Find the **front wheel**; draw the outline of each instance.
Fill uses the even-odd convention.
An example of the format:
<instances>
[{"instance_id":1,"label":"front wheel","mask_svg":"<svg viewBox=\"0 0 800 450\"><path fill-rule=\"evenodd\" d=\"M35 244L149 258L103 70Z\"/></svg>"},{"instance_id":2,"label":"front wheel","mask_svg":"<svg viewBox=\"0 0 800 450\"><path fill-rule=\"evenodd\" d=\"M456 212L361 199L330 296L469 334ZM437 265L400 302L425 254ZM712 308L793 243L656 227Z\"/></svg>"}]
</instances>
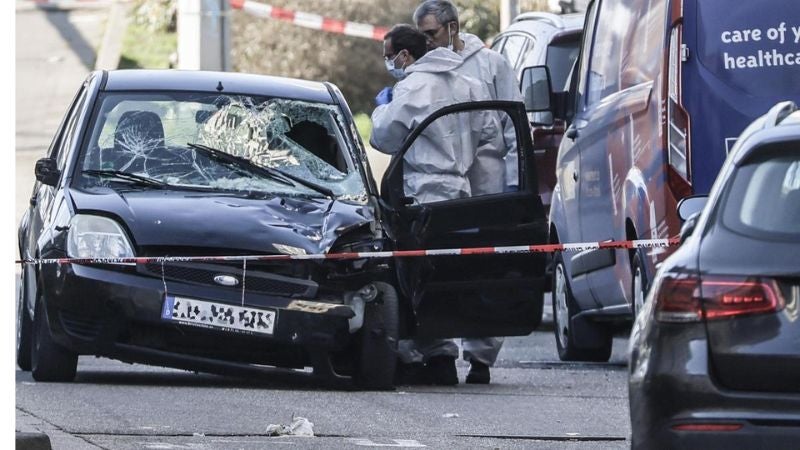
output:
<instances>
[{"instance_id":1,"label":"front wheel","mask_svg":"<svg viewBox=\"0 0 800 450\"><path fill-rule=\"evenodd\" d=\"M587 348L578 346L572 328L572 319L579 311L570 289L562 256L559 252L554 259L552 290L552 296L554 325L554 330L559 358L563 361L586 361L605 362L610 358L612 347L612 336L603 330L600 334L604 337L600 342L590 343L598 347ZM584 325L591 326L589 323Z\"/></svg>"},{"instance_id":2,"label":"front wheel","mask_svg":"<svg viewBox=\"0 0 800 450\"><path fill-rule=\"evenodd\" d=\"M381 293L379 297L365 305L363 326L360 332L356 381L358 386L363 389L376 390L389 390L394 388L393 383L397 359L396 350L399 337L399 303L396 291L389 283L375 282L376 286Z\"/></svg>"},{"instance_id":3,"label":"front wheel","mask_svg":"<svg viewBox=\"0 0 800 450\"><path fill-rule=\"evenodd\" d=\"M33 378L38 381L66 382L73 381L76 374L78 355L54 342L51 335L45 310L41 298L37 303L35 316L33 322L34 328L31 352L32 374Z\"/></svg>"},{"instance_id":4,"label":"front wheel","mask_svg":"<svg viewBox=\"0 0 800 450\"><path fill-rule=\"evenodd\" d=\"M631 267L632 269L632 308L633 320L635 321L639 313L643 308L647 290L647 278L644 266L644 260L640 251L637 250L632 259Z\"/></svg>"},{"instance_id":5,"label":"front wheel","mask_svg":"<svg viewBox=\"0 0 800 450\"><path fill-rule=\"evenodd\" d=\"M31 356L32 348L31 344L33 323L30 317L27 307L26 292L25 268L23 267L18 289L17 308L16 350L16 356L17 364L22 371L31 371Z\"/></svg>"}]
</instances>

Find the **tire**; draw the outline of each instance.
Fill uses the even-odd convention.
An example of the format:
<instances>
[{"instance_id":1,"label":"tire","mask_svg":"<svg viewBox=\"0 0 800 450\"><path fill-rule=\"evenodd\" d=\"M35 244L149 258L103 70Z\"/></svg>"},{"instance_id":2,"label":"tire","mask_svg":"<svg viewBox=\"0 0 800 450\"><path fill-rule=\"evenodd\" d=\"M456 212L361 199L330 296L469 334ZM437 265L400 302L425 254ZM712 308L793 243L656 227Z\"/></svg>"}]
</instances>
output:
<instances>
[{"instance_id":1,"label":"tire","mask_svg":"<svg viewBox=\"0 0 800 450\"><path fill-rule=\"evenodd\" d=\"M31 371L31 355L32 347L31 345L33 324L27 308L26 293L25 268L23 267L19 283L17 303L17 318L16 341L16 358L17 364L22 371Z\"/></svg>"},{"instance_id":2,"label":"tire","mask_svg":"<svg viewBox=\"0 0 800 450\"><path fill-rule=\"evenodd\" d=\"M76 374L78 355L54 342L51 335L45 310L43 306L43 302L40 298L36 306L36 312L33 323L34 332L31 347L32 376L36 381L51 382L69 382L74 380Z\"/></svg>"},{"instance_id":3,"label":"tire","mask_svg":"<svg viewBox=\"0 0 800 450\"><path fill-rule=\"evenodd\" d=\"M631 262L632 284L631 288L632 296L632 301L631 306L633 319L634 321L643 307L648 289L648 281L643 258L641 251L637 250L634 255Z\"/></svg>"},{"instance_id":4,"label":"tire","mask_svg":"<svg viewBox=\"0 0 800 450\"><path fill-rule=\"evenodd\" d=\"M359 339L356 381L359 388L370 390L390 390L394 388L394 378L397 360L396 348L399 337L399 312L398 297L394 287L386 283L376 282L375 284L381 294L377 299L365 305L364 320Z\"/></svg>"},{"instance_id":5,"label":"tire","mask_svg":"<svg viewBox=\"0 0 800 450\"><path fill-rule=\"evenodd\" d=\"M572 327L571 320L579 311L570 289L562 256L559 252L554 258L553 267L552 296L554 331L559 358L563 361L582 361L605 362L610 358L612 347L612 336L606 330L598 330L603 337L599 347L586 348L578 346L574 338L574 333L570 332ZM596 345L597 341L592 343Z\"/></svg>"}]
</instances>

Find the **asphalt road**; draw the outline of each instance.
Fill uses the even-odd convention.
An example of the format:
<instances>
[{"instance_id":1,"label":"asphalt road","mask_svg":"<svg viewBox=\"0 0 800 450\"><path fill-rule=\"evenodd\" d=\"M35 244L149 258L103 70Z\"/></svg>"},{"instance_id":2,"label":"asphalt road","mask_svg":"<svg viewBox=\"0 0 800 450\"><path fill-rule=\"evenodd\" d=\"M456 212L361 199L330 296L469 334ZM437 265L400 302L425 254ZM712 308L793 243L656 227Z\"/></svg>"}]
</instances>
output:
<instances>
[{"instance_id":1,"label":"asphalt road","mask_svg":"<svg viewBox=\"0 0 800 450\"><path fill-rule=\"evenodd\" d=\"M555 449L626 448L630 427L628 418L624 339L616 339L611 364L566 364L558 362L551 330L507 340L492 374L493 383L487 387L461 384L456 387L404 387L392 392L351 392L330 390L316 384L300 372L245 379L219 377L81 356L77 381L71 384L34 382L28 373L16 371L16 430L47 432L55 449L105 448L110 449L257 448L287 446L310 448L397 447L460 448L551 448ZM82 9L66 12L47 12L33 8L18 9L16 13L16 220L25 211L33 182L33 165L45 152L65 110L82 80L90 72L106 21L106 10ZM289 424L295 415L311 420L316 437L266 437L268 424ZM376 176L382 171L386 158L374 158ZM459 362L460 380L466 375L467 365Z\"/></svg>"},{"instance_id":2,"label":"asphalt road","mask_svg":"<svg viewBox=\"0 0 800 450\"><path fill-rule=\"evenodd\" d=\"M16 426L47 432L55 449L106 448L121 449L220 448L259 448L282 445L309 448L399 447L458 448L626 448L629 432L624 339L617 339L610 364L569 364L556 361L552 332L536 332L527 337L509 338L492 373L492 384L483 386L460 384L455 387L401 387L393 392L354 392L330 390L313 382L303 373L284 373L251 379L224 377L130 364L81 356L76 383L34 383L29 373L16 372ZM315 437L268 437L265 430L269 424L289 424L295 415L311 420ZM462 382L469 366L460 361L459 371Z\"/></svg>"}]
</instances>

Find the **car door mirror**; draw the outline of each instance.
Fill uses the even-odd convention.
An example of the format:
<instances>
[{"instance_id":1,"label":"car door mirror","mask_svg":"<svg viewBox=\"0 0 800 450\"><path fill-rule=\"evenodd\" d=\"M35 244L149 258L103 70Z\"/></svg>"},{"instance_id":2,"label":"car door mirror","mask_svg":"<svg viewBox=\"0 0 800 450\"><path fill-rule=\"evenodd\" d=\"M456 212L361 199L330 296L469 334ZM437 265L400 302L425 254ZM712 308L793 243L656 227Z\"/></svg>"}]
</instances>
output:
<instances>
[{"instance_id":1,"label":"car door mirror","mask_svg":"<svg viewBox=\"0 0 800 450\"><path fill-rule=\"evenodd\" d=\"M685 221L681 227L679 234L680 241L681 245L687 238L693 234L698 223L700 218L701 212L696 212L685 220Z\"/></svg>"},{"instance_id":2,"label":"car door mirror","mask_svg":"<svg viewBox=\"0 0 800 450\"><path fill-rule=\"evenodd\" d=\"M532 66L524 69L520 86L526 111L535 113L540 112L552 112L552 95L551 80L549 70L546 66Z\"/></svg>"},{"instance_id":3,"label":"car door mirror","mask_svg":"<svg viewBox=\"0 0 800 450\"><path fill-rule=\"evenodd\" d=\"M677 210L679 218L683 221L688 221L688 219L702 211L706 204L708 199L708 195L698 195L684 198L678 202Z\"/></svg>"},{"instance_id":4,"label":"car door mirror","mask_svg":"<svg viewBox=\"0 0 800 450\"><path fill-rule=\"evenodd\" d=\"M50 158L42 158L37 161L35 167L35 175L37 180L45 185L56 186L60 177L60 172L54 159Z\"/></svg>"}]
</instances>

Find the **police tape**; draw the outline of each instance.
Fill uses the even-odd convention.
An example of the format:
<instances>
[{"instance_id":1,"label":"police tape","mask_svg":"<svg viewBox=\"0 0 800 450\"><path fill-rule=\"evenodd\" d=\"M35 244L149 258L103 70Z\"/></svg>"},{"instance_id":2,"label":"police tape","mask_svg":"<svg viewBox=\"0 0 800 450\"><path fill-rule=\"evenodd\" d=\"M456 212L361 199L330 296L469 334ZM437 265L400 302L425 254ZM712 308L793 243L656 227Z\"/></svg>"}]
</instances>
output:
<instances>
[{"instance_id":1,"label":"police tape","mask_svg":"<svg viewBox=\"0 0 800 450\"><path fill-rule=\"evenodd\" d=\"M334 19L315 14L286 9L250 0L229 0L230 6L255 16L274 19L289 22L298 26L334 33L382 41L384 36L388 32L388 28L378 27L372 25Z\"/></svg>"},{"instance_id":2,"label":"police tape","mask_svg":"<svg viewBox=\"0 0 800 450\"><path fill-rule=\"evenodd\" d=\"M663 248L680 245L680 239L676 237L665 239L654 239L598 242L590 243L547 244L512 246L456 248L445 249L354 252L311 254L281 254L226 256L173 256L151 257L101 258L61 258L16 260L16 264L77 264L84 265L107 264L136 264L178 262L234 262L298 260L341 260L402 258L419 257L485 255L569 252L605 249L634 249Z\"/></svg>"}]
</instances>

